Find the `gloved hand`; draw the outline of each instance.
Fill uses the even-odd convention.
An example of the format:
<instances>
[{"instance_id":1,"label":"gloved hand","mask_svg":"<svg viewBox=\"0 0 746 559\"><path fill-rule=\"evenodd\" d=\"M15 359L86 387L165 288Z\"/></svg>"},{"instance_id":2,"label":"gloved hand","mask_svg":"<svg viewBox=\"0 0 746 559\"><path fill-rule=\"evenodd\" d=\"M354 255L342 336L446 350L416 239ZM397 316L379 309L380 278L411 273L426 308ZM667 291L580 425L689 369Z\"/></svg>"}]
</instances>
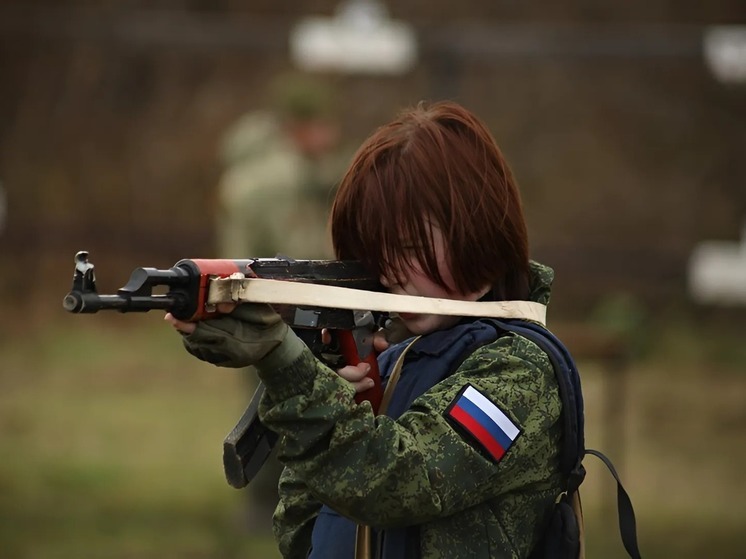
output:
<instances>
[{"instance_id":1,"label":"gloved hand","mask_svg":"<svg viewBox=\"0 0 746 559\"><path fill-rule=\"evenodd\" d=\"M238 368L255 365L259 368L287 366L296 360L305 347L303 343L273 309L267 304L244 303L239 305L229 314L216 318L198 322L194 331L183 338L184 346L189 353L202 360L218 366Z\"/></svg>"}]
</instances>

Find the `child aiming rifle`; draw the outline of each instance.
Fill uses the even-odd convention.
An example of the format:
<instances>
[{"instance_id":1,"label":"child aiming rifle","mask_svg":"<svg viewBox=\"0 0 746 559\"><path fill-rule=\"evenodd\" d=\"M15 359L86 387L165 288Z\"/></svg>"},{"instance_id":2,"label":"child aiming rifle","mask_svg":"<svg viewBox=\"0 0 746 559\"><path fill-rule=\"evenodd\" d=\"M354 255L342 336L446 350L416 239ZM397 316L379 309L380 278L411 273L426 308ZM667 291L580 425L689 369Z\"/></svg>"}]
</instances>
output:
<instances>
[{"instance_id":1,"label":"child aiming rifle","mask_svg":"<svg viewBox=\"0 0 746 559\"><path fill-rule=\"evenodd\" d=\"M187 350L201 360L227 367L255 366L266 389L258 411L263 424L278 435L279 457L284 466L273 530L285 558L511 558L538 557L559 497L568 490L568 477L562 467L563 403L553 361L537 343L488 319L401 312L393 321L401 335L377 336L378 364L386 391L377 414L368 402L356 403L355 394L370 389L369 363L350 363L334 371L319 360L268 304L220 305L221 317L194 322L165 317L182 335ZM520 196L511 171L486 126L467 109L451 101L413 107L374 132L360 147L342 180L331 213L332 240L338 260L357 260L392 293L465 301L530 301L547 304L554 272L529 259L529 245ZM583 554L578 541L567 556ZM523 332L537 325L524 320Z\"/></svg>"}]
</instances>

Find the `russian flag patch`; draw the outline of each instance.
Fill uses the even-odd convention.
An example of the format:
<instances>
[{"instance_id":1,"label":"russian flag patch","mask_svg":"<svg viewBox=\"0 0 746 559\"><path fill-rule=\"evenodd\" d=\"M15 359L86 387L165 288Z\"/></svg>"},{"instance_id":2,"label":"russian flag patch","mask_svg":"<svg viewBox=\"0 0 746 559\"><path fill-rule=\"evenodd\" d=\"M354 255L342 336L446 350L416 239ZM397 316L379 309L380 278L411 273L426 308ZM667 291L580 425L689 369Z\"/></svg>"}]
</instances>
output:
<instances>
[{"instance_id":1,"label":"russian flag patch","mask_svg":"<svg viewBox=\"0 0 746 559\"><path fill-rule=\"evenodd\" d=\"M479 444L495 461L499 462L520 434L520 430L499 407L471 385L466 385L445 412L445 416L452 420L476 440Z\"/></svg>"}]
</instances>

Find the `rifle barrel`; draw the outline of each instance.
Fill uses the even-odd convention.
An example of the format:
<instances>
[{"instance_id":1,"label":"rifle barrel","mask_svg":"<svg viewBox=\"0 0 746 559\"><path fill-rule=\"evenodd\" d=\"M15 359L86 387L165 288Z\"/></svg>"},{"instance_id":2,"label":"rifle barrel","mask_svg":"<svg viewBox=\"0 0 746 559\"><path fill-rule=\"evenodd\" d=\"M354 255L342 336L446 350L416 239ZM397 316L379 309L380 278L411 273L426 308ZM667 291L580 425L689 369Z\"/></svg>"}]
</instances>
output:
<instances>
[{"instance_id":1,"label":"rifle barrel","mask_svg":"<svg viewBox=\"0 0 746 559\"><path fill-rule=\"evenodd\" d=\"M118 310L122 312L145 312L158 309L165 310L170 310L176 306L178 301L176 297L165 295L135 296L107 295L100 295L96 293L84 293L76 291L72 291L64 297L63 306L68 312L77 313L95 313L101 310Z\"/></svg>"}]
</instances>

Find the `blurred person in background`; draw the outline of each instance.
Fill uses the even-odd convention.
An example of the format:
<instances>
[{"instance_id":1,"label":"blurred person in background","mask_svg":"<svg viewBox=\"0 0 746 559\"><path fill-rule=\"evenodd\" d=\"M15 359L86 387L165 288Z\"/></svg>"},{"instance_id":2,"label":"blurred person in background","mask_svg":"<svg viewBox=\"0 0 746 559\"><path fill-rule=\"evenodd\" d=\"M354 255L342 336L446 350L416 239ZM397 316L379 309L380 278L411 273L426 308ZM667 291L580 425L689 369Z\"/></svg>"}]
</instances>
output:
<instances>
[{"instance_id":1,"label":"blurred person in background","mask_svg":"<svg viewBox=\"0 0 746 559\"><path fill-rule=\"evenodd\" d=\"M267 108L253 110L241 116L226 132L221 149L224 171L217 187L217 237L219 258L247 258L285 256L296 259L329 259L333 254L326 227L329 208L336 184L341 177L346 162L339 149L339 128L333 114L333 94L329 85L320 79L301 74L283 74L275 79L268 88ZM278 501L277 486L282 467L273 455L247 488L247 526L250 531L267 532L271 531L271 518ZM244 374L250 395L254 393L258 384L255 373L248 368Z\"/></svg>"},{"instance_id":2,"label":"blurred person in background","mask_svg":"<svg viewBox=\"0 0 746 559\"><path fill-rule=\"evenodd\" d=\"M326 229L328 210L345 163L338 154L339 128L332 111L334 102L331 88L322 80L299 74L287 74L276 78L268 89L269 97L268 108L251 111L241 116L228 130L222 143L221 156L224 170L218 185L217 238L220 257L231 258L274 257L280 252L285 256L298 259L330 258L333 253Z\"/></svg>"}]
</instances>

